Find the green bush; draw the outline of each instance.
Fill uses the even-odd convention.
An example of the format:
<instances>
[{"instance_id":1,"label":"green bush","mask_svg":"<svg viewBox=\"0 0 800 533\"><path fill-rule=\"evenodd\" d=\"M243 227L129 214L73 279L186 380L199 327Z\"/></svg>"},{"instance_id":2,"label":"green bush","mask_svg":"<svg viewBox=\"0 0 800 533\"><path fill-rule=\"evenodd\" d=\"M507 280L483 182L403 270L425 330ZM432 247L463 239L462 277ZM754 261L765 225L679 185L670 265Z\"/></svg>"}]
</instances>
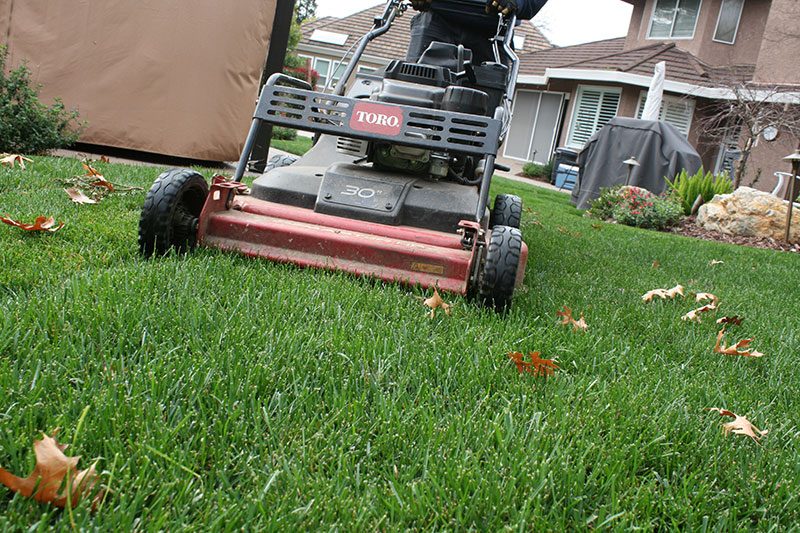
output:
<instances>
[{"instance_id":1,"label":"green bush","mask_svg":"<svg viewBox=\"0 0 800 533\"><path fill-rule=\"evenodd\" d=\"M31 84L30 71L25 64L7 72L6 68L7 54L7 47L0 45L0 152L21 153L38 153L71 145L78 139L78 113L74 111L67 111L59 98L49 107L43 104L39 99L40 86Z\"/></svg>"},{"instance_id":2,"label":"green bush","mask_svg":"<svg viewBox=\"0 0 800 533\"><path fill-rule=\"evenodd\" d=\"M272 133L272 139L285 140L295 140L297 137L297 130L290 128L275 126Z\"/></svg>"},{"instance_id":3,"label":"green bush","mask_svg":"<svg viewBox=\"0 0 800 533\"><path fill-rule=\"evenodd\" d=\"M659 196L640 188L634 187L615 187L608 189L603 189L600 196L592 202L589 212L591 216L607 220L612 220L625 225L637 227L661 230L674 225L682 218L683 213L680 205L668 195Z\"/></svg>"},{"instance_id":4,"label":"green bush","mask_svg":"<svg viewBox=\"0 0 800 533\"><path fill-rule=\"evenodd\" d=\"M523 174L528 177L544 177L549 175L546 171L546 167L547 166L531 162L527 162L523 167Z\"/></svg>"},{"instance_id":5,"label":"green bush","mask_svg":"<svg viewBox=\"0 0 800 533\"><path fill-rule=\"evenodd\" d=\"M733 192L733 183L726 172L715 176L711 172L707 172L701 167L697 173L690 177L685 169L676 176L673 181L667 180L673 193L681 204L685 215L690 215L694 204L699 195L703 197L703 203L709 202L716 194L728 194Z\"/></svg>"}]
</instances>

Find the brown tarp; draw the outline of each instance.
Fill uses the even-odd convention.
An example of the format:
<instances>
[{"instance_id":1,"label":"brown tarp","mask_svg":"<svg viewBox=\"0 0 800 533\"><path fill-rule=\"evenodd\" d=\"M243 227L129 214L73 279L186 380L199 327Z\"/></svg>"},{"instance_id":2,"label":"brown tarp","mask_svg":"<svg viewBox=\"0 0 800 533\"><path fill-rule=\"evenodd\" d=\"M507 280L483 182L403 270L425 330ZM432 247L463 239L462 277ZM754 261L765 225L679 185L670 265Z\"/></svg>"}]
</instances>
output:
<instances>
[{"instance_id":1,"label":"brown tarp","mask_svg":"<svg viewBox=\"0 0 800 533\"><path fill-rule=\"evenodd\" d=\"M231 2L209 0L0 0L0 43L9 43L11 65L26 61L35 81L43 85L41 96L46 103L59 96L69 108L76 108L88 124L81 138L83 142L176 156L219 161L238 159L250 123L272 31L277 0L238 0Z\"/></svg>"}]
</instances>

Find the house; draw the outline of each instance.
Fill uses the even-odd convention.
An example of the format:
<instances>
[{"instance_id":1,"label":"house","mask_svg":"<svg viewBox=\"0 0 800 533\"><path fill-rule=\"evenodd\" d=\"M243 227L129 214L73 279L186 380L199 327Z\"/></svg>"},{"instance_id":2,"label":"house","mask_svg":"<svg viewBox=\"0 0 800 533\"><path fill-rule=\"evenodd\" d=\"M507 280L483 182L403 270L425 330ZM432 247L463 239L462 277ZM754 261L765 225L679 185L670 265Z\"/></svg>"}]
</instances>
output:
<instances>
[{"instance_id":1,"label":"house","mask_svg":"<svg viewBox=\"0 0 800 533\"><path fill-rule=\"evenodd\" d=\"M700 152L706 168L718 171L731 166L730 153L740 140L733 138L725 143L710 143L702 133L700 125L711 104L731 98L730 87L737 82L782 86L787 92L781 95L781 101L800 105L800 25L800 3L796 0L623 0L634 6L627 37L526 53L521 56L521 69L510 134L502 156L523 161L547 162L558 145L581 149L591 136L615 116L640 117L644 107L646 94L656 63L666 62L665 96L661 111L661 119L676 126ZM753 151L743 184L757 183L758 188L771 190L776 181L773 172L789 170L782 158L794 150L798 139L784 133L771 142L761 138Z\"/></svg>"},{"instance_id":2,"label":"house","mask_svg":"<svg viewBox=\"0 0 800 533\"><path fill-rule=\"evenodd\" d=\"M319 74L318 89L334 87L346 69L347 64L340 61L346 52L354 50L357 41L372 29L374 18L382 16L385 6L381 4L344 18L326 17L304 24L302 28L302 38L295 51L298 55L309 60L311 67ZM387 65L392 60L404 58L410 41L412 11L408 11L398 19L390 32L370 43L357 68L357 72L372 72ZM542 33L530 23L524 23L518 28L515 39L515 48L519 54L550 48L552 46Z\"/></svg>"}]
</instances>

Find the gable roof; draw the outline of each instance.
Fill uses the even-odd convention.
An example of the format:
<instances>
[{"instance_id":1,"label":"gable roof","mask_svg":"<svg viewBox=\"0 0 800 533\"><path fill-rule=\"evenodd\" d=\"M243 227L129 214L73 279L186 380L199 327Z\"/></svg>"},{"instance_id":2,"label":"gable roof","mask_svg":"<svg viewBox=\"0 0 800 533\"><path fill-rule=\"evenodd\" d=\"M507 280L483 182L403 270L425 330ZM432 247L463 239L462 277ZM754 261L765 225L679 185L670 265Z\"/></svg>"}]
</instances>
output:
<instances>
[{"instance_id":1,"label":"gable roof","mask_svg":"<svg viewBox=\"0 0 800 533\"><path fill-rule=\"evenodd\" d=\"M521 56L521 76L544 76L549 69L595 70L617 72L651 77L657 63L664 61L667 65L666 78L671 81L705 87L718 87L722 81L733 79L744 82L752 80L755 70L755 65L736 65L722 68L709 66L690 53L677 47L674 43L657 43L629 50L624 50L625 38L617 38L608 40L531 53Z\"/></svg>"},{"instance_id":2,"label":"gable roof","mask_svg":"<svg viewBox=\"0 0 800 533\"><path fill-rule=\"evenodd\" d=\"M382 16L385 6L380 4L343 18L328 17L304 24L302 28L303 37L300 42L301 46L323 47L331 52L329 54L342 56L349 49L364 35L372 29L374 18ZM400 18L396 19L394 28L387 35L377 38L369 44L365 53L370 56L383 58L387 60L403 58L406 54L410 40L410 22L414 12L408 11ZM524 48L522 52L546 49L553 46L545 36L530 22L524 22L517 29L517 35L525 38ZM347 37L342 45L312 40L315 29Z\"/></svg>"}]
</instances>

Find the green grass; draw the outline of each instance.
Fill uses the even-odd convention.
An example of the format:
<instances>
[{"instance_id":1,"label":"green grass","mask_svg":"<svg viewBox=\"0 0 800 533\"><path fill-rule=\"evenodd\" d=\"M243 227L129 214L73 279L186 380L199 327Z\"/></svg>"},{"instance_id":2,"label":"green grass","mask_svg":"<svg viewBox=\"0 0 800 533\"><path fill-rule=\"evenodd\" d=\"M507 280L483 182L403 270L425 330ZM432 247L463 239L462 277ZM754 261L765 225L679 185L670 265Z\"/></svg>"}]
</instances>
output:
<instances>
[{"instance_id":1,"label":"green grass","mask_svg":"<svg viewBox=\"0 0 800 533\"><path fill-rule=\"evenodd\" d=\"M101 510L92 514L84 502L72 514L77 528L111 530L246 529L293 530L483 529L550 530L597 528L693 529L786 528L800 523L800 401L798 256L693 240L586 220L559 194L498 179L496 189L521 195L528 207L522 225L531 251L525 286L505 319L454 297L454 316L429 319L416 291L324 272L309 271L207 250L149 261L138 258L135 231L144 194L115 195L95 206L73 206L55 179L81 173L79 161L37 157L28 172L0 168L0 211L28 221L44 213L68 224L55 235L29 235L2 224L0 235L0 466L27 475L33 465L32 441L41 431L62 427L61 438L86 466L96 457L113 492ZM752 336L764 359L730 358L712 353L716 324L685 324L679 317L694 307L690 300L642 304L642 293L679 284L720 296L722 313L744 315L747 321L729 334L730 341ZM22 498L0 487L0 530L68 529L68 513ZM562 370L547 381L518 374L506 355L512 349L557 357ZM703 408L727 407L770 432L760 445L743 436L723 436L720 417ZM158 170L98 164L111 181L148 187ZM563 304L585 313L590 332L580 335L558 325L554 314ZM85 408L89 412L78 434L75 429Z\"/></svg>"},{"instance_id":2,"label":"green grass","mask_svg":"<svg viewBox=\"0 0 800 533\"><path fill-rule=\"evenodd\" d=\"M313 143L312 139L301 135L298 135L295 139L289 140L273 139L271 142L271 147L297 155L304 155L307 151L311 149Z\"/></svg>"}]
</instances>

